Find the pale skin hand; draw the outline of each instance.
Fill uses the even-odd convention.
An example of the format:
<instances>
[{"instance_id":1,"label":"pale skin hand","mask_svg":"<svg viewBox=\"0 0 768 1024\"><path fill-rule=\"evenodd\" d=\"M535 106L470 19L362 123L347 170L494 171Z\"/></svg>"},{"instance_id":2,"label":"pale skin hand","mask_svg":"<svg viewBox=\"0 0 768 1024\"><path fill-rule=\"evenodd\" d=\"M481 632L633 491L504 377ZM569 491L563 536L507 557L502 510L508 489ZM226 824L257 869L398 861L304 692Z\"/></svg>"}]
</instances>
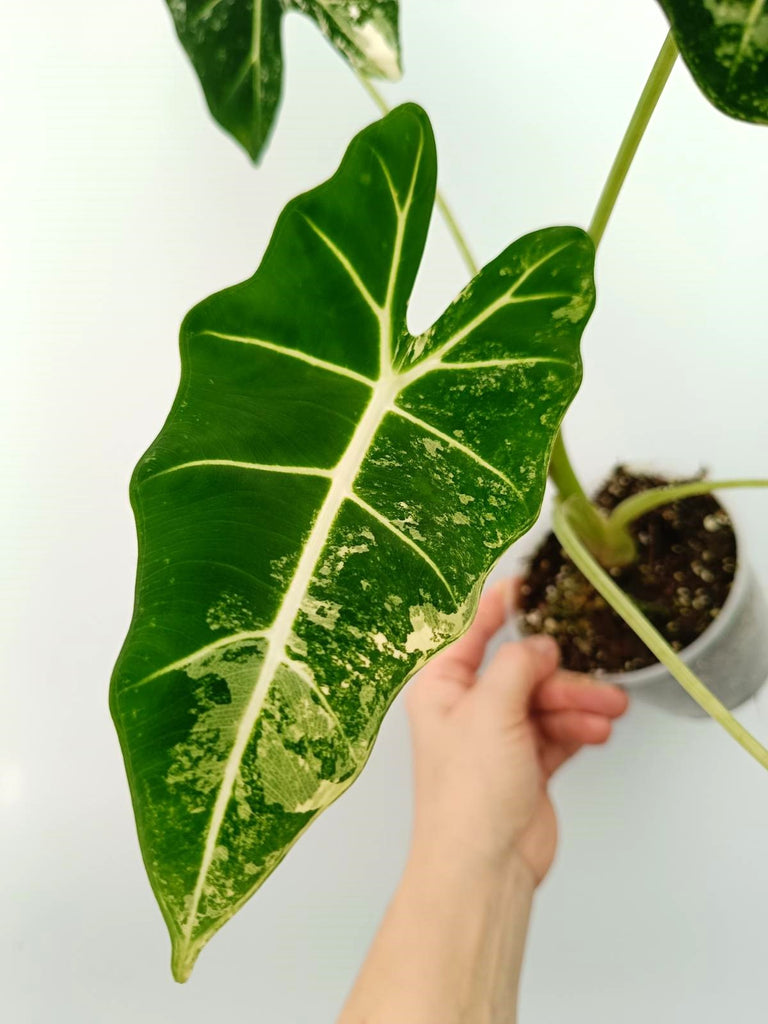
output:
<instances>
[{"instance_id":1,"label":"pale skin hand","mask_svg":"<svg viewBox=\"0 0 768 1024\"><path fill-rule=\"evenodd\" d=\"M412 684L407 701L413 737L415 789L413 840L408 862L401 882L342 1014L338 1024L510 1024L516 1020L517 991L532 896L553 862L557 840L556 816L546 787L554 772L584 745L604 743L610 736L613 721L626 711L627 699L622 690L558 668L559 652L551 638L535 637L502 646L483 675L477 674L489 640L503 624L516 591L515 582L507 581L488 590L468 633L433 659Z\"/></svg>"}]
</instances>

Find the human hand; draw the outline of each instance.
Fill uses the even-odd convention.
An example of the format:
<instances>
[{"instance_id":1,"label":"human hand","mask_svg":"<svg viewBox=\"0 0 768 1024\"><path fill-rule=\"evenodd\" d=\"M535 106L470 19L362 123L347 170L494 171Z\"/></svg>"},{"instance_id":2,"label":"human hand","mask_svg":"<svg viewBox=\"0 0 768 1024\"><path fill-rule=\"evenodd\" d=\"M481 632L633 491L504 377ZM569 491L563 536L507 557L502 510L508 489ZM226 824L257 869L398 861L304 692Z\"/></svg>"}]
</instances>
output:
<instances>
[{"instance_id":1,"label":"human hand","mask_svg":"<svg viewBox=\"0 0 768 1024\"><path fill-rule=\"evenodd\" d=\"M517 581L506 580L490 589L483 597L474 623L465 635L434 658L417 677L407 697L413 739L415 784L414 850L435 863L447 856L467 855L474 864L500 866L516 858L525 866L535 886L543 880L553 861L557 839L556 816L546 787L553 773L583 746L606 743L614 720L623 714L629 703L623 690L559 668L559 652L554 639L538 635L502 646L485 672L477 674L488 642L504 622L517 590Z\"/></svg>"},{"instance_id":2,"label":"human hand","mask_svg":"<svg viewBox=\"0 0 768 1024\"><path fill-rule=\"evenodd\" d=\"M488 642L504 622L516 588L511 580L489 589L467 634L429 662L414 683L407 697L414 743L415 803L413 846L403 876L342 1014L339 1024L391 1024L459 1024L466 1021L508 1024L516 1019L517 994L533 891L549 870L556 846L556 819L546 788L552 773L583 745L606 742L613 721L627 709L627 699L621 690L558 669L559 652L553 639L535 636L501 648L486 671L478 673Z\"/></svg>"}]
</instances>

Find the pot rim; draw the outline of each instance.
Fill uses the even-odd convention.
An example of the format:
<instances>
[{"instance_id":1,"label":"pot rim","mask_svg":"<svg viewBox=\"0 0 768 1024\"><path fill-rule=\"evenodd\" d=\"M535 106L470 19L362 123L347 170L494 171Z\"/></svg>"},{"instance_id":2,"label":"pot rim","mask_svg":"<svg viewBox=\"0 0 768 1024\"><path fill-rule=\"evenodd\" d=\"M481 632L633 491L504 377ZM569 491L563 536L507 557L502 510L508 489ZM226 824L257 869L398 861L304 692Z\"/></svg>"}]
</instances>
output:
<instances>
[{"instance_id":1,"label":"pot rim","mask_svg":"<svg viewBox=\"0 0 768 1024\"><path fill-rule=\"evenodd\" d=\"M750 566L744 558L744 551L738 526L729 507L718 497L719 502L728 515L736 540L736 568L733 581L725 601L717 616L691 644L676 653L686 664L704 650L712 646L729 625L735 608L740 605L742 596L750 585L752 576ZM663 663L658 661L653 664L642 668L624 672L599 673L597 677L602 681L614 681L628 687L654 682L670 673Z\"/></svg>"}]
</instances>

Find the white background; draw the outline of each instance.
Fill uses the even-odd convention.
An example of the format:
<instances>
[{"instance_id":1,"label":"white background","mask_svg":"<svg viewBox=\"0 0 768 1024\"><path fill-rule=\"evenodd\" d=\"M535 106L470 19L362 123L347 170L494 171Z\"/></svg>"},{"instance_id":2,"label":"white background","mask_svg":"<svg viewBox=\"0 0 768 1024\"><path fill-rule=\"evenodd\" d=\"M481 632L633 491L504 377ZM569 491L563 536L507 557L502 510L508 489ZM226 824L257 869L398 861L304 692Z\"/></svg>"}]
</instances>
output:
<instances>
[{"instance_id":1,"label":"white background","mask_svg":"<svg viewBox=\"0 0 768 1024\"><path fill-rule=\"evenodd\" d=\"M4 632L0 709L0 1015L11 1024L191 1024L232 1018L274 1024L331 1024L404 863L410 814L409 745L402 703L395 704L363 779L314 826L252 902L210 944L185 988L170 981L167 938L141 865L119 750L107 711L107 682L131 612L135 542L126 489L130 471L165 419L178 379L177 330L186 309L206 295L253 273L284 201L329 176L352 135L376 115L368 99L313 25L295 14L285 19L286 90L276 135L259 170L211 121L162 0L6 3L0 37L0 303L2 308ZM522 1024L688 1022L715 1024L762 1019L768 1005L768 779L715 725L673 719L637 705L604 751L589 751L563 773L555 788L563 832L558 864L537 898L523 988ZM583 341L587 379L568 420L568 441L585 476L594 482L618 459L638 459L684 473L706 464L717 475L766 475L766 298L768 255L768 129L729 121L708 105L679 65L664 95L599 254L599 306ZM585 223L666 27L654 1L402 0L405 82L385 90L390 100L418 99L436 127L442 185L483 262L527 230L555 223ZM443 228L436 223L412 308L412 327L423 327L465 283L464 272ZM733 497L752 559L767 586L766 498L757 493ZM768 712L751 705L742 718L765 739ZM503 561L508 571L526 549L525 541Z\"/></svg>"}]
</instances>

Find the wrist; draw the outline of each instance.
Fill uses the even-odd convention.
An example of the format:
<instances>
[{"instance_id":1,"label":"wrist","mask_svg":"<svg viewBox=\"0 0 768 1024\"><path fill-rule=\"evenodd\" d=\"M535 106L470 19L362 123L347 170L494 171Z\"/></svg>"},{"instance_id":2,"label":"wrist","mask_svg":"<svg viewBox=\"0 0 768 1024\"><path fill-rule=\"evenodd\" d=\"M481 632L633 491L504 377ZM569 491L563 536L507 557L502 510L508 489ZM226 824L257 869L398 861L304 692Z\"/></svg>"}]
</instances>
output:
<instances>
[{"instance_id":1,"label":"wrist","mask_svg":"<svg viewBox=\"0 0 768 1024\"><path fill-rule=\"evenodd\" d=\"M504 857L479 854L472 848L417 840L411 847L401 886L418 894L417 899L426 907L431 908L436 919L460 918L465 915L475 915L491 926L497 918L500 922L515 921L524 913L526 920L537 884L534 873L525 860L514 851Z\"/></svg>"},{"instance_id":2,"label":"wrist","mask_svg":"<svg viewBox=\"0 0 768 1024\"><path fill-rule=\"evenodd\" d=\"M518 986L532 900L536 885L532 870L515 854L503 861L469 854L465 851L427 844L413 844L397 899L408 906L419 924L422 978L428 986L430 975L435 979L434 1016L424 1016L424 1024L452 1024L471 1020L475 1024L508 1024L515 1020Z\"/></svg>"},{"instance_id":3,"label":"wrist","mask_svg":"<svg viewBox=\"0 0 768 1024\"><path fill-rule=\"evenodd\" d=\"M464 893L472 892L475 896L486 893L496 899L510 897L532 899L538 882L530 865L514 848L504 853L496 852L490 853L470 842L465 843L415 836L407 860L404 879L415 875L428 890L438 890L445 896L452 893L458 900Z\"/></svg>"},{"instance_id":4,"label":"wrist","mask_svg":"<svg viewBox=\"0 0 768 1024\"><path fill-rule=\"evenodd\" d=\"M517 989L535 881L531 870L517 855L504 861L479 856L463 847L415 838L403 877L355 988L340 1020L340 1024L392 1024L467 1024L512 1024L516 1018Z\"/></svg>"},{"instance_id":5,"label":"wrist","mask_svg":"<svg viewBox=\"0 0 768 1024\"><path fill-rule=\"evenodd\" d=\"M426 827L416 818L408 861L416 869L423 865L430 872L438 872L450 876L451 885L459 886L471 878L478 884L497 891L530 891L531 897L540 881L531 866L514 843L484 840L466 832L448 832Z\"/></svg>"}]
</instances>

